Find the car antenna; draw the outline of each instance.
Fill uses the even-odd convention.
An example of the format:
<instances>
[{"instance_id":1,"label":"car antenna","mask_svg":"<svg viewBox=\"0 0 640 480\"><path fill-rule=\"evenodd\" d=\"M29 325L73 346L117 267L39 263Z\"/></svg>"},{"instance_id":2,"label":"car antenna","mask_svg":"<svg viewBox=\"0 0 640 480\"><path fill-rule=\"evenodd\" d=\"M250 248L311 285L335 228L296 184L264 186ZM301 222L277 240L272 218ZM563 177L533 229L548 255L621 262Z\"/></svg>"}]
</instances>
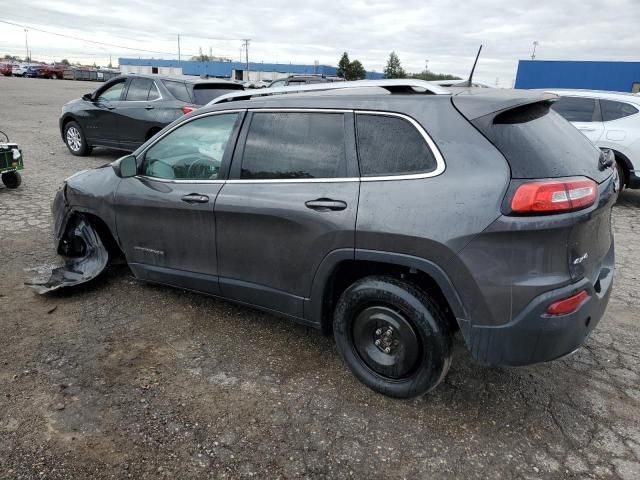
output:
<instances>
[{"instance_id":1,"label":"car antenna","mask_svg":"<svg viewBox=\"0 0 640 480\"><path fill-rule=\"evenodd\" d=\"M457 87L472 87L472 81L475 70L483 45L481 44L478 51L472 68L470 74L468 78L469 79L465 81L455 85Z\"/></svg>"}]
</instances>

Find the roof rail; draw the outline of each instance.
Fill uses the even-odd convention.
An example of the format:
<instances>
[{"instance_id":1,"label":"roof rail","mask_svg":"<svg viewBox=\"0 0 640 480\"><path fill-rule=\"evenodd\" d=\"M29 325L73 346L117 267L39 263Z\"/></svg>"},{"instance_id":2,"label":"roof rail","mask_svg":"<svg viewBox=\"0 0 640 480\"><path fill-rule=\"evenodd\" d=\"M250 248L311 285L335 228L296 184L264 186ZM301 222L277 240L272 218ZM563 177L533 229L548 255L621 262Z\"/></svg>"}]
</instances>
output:
<instances>
[{"instance_id":1,"label":"roof rail","mask_svg":"<svg viewBox=\"0 0 640 480\"><path fill-rule=\"evenodd\" d=\"M231 101L249 100L255 97L269 96L281 94L292 94L308 92L316 92L351 89L376 88L381 88L393 93L410 93L439 94L446 95L451 94L451 91L438 85L427 81L414 79L391 79L387 80L368 80L337 82L332 82L316 84L306 84L298 86L292 86L240 91L219 96L207 104L210 105ZM415 89L424 90L424 92L415 91Z\"/></svg>"}]
</instances>

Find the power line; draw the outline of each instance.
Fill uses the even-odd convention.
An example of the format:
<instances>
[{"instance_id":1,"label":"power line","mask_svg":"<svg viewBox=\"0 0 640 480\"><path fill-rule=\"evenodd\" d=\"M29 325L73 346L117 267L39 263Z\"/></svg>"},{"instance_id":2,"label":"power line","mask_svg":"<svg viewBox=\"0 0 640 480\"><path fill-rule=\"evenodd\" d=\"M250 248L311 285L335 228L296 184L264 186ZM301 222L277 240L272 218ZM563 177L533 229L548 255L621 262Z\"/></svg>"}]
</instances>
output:
<instances>
[{"instance_id":1,"label":"power line","mask_svg":"<svg viewBox=\"0 0 640 480\"><path fill-rule=\"evenodd\" d=\"M57 36L82 41L88 43L105 46L134 51L174 56L175 52L156 51L131 47L92 40L50 31L4 20L0 20L0 23L3 23L25 29L27 29Z\"/></svg>"}]
</instances>

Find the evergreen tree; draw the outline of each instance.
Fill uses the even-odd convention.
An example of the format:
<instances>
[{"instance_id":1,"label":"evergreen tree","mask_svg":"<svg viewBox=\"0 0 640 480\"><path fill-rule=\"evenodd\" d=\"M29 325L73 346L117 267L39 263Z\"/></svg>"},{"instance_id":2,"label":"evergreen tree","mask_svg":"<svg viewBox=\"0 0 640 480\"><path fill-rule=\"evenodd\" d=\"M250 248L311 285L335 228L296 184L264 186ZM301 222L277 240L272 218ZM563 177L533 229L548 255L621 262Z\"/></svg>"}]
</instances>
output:
<instances>
[{"instance_id":1,"label":"evergreen tree","mask_svg":"<svg viewBox=\"0 0 640 480\"><path fill-rule=\"evenodd\" d=\"M338 68L336 74L339 77L347 79L347 74L349 70L350 64L350 62L349 57L347 52L344 52L338 64Z\"/></svg>"},{"instance_id":2,"label":"evergreen tree","mask_svg":"<svg viewBox=\"0 0 640 480\"><path fill-rule=\"evenodd\" d=\"M346 80L358 80L365 79L366 75L366 71L360 61L356 60L350 63L347 71L347 75L345 77Z\"/></svg>"},{"instance_id":3,"label":"evergreen tree","mask_svg":"<svg viewBox=\"0 0 640 480\"><path fill-rule=\"evenodd\" d=\"M406 73L402 66L399 57L393 50L390 54L387 64L384 70L384 74L386 79L404 78L406 77Z\"/></svg>"}]
</instances>

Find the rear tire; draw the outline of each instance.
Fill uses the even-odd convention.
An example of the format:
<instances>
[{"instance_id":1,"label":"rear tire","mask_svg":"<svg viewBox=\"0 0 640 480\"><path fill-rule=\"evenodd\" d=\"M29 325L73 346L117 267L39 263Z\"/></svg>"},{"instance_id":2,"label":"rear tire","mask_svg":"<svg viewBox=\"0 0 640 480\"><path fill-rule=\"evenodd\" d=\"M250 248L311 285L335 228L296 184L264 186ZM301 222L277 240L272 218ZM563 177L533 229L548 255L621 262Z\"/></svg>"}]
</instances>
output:
<instances>
[{"instance_id":1,"label":"rear tire","mask_svg":"<svg viewBox=\"0 0 640 480\"><path fill-rule=\"evenodd\" d=\"M395 398L410 398L422 395L433 389L445 378L451 363L451 332L446 319L437 305L428 295L409 282L382 276L371 276L359 280L346 289L341 296L335 309L333 327L337 347L344 361L358 379L375 391Z\"/></svg>"},{"instance_id":2,"label":"rear tire","mask_svg":"<svg viewBox=\"0 0 640 480\"><path fill-rule=\"evenodd\" d=\"M19 172L15 171L6 172L1 175L2 182L7 188L14 189L19 187L21 183L21 176Z\"/></svg>"},{"instance_id":3,"label":"rear tire","mask_svg":"<svg viewBox=\"0 0 640 480\"><path fill-rule=\"evenodd\" d=\"M64 126L64 140L70 152L76 156L85 156L91 153L91 149L87 143L86 138L81 128L78 123L74 121L71 121Z\"/></svg>"}]
</instances>

